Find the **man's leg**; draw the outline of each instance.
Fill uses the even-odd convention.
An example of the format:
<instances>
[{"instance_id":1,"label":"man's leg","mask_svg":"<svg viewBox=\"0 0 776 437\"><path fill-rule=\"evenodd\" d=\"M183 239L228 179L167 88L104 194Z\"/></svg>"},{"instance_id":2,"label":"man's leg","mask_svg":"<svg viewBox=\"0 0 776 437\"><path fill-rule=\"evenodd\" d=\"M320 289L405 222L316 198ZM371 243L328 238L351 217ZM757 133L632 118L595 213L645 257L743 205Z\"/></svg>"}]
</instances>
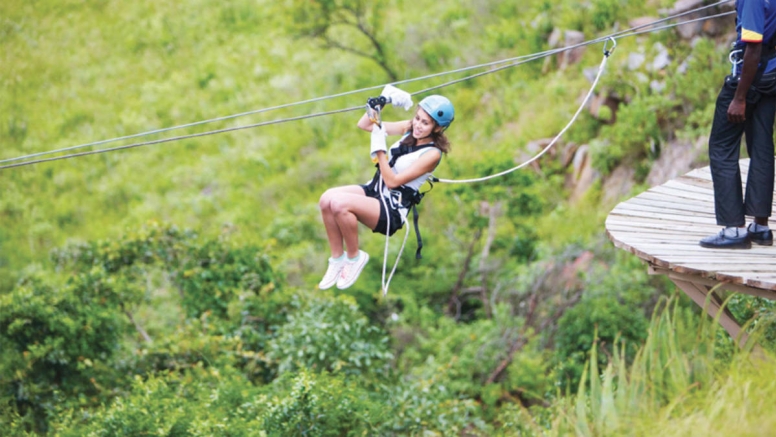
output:
<instances>
[{"instance_id":1,"label":"man's leg","mask_svg":"<svg viewBox=\"0 0 776 437\"><path fill-rule=\"evenodd\" d=\"M717 98L713 123L709 141L709 157L714 191L715 211L717 224L725 226L722 231L717 234L701 239L700 246L708 248L747 249L751 247L751 242L744 226L745 224L743 197L741 186L741 178L738 160L741 138L744 132L745 123L733 123L728 120L727 111L735 92L735 88L724 84Z\"/></svg>"},{"instance_id":2,"label":"man's leg","mask_svg":"<svg viewBox=\"0 0 776 437\"><path fill-rule=\"evenodd\" d=\"M731 123L727 117L727 110L735 92L734 88L724 85L717 98L713 123L709 141L709 157L714 191L716 220L718 225L729 227L741 227L745 225L743 198L739 165L739 152L741 138L744 132L745 123Z\"/></svg>"},{"instance_id":3,"label":"man's leg","mask_svg":"<svg viewBox=\"0 0 776 437\"><path fill-rule=\"evenodd\" d=\"M776 115L776 96L762 96L757 106L753 108L753 112L748 121L745 133L750 160L745 199L745 206L746 214L754 217L754 222L748 226L748 237L753 243L769 246L773 244L773 234L768 225L768 220L772 212L772 208L774 181L774 155L773 126Z\"/></svg>"},{"instance_id":4,"label":"man's leg","mask_svg":"<svg viewBox=\"0 0 776 437\"><path fill-rule=\"evenodd\" d=\"M774 119L776 115L776 96L762 96L756 107L754 107L751 116L748 116L746 130L747 149L750 159L745 198L745 214L766 220L763 224L767 224L767 219L772 214L772 208L774 181L774 142L773 138L774 126Z\"/></svg>"}]
</instances>

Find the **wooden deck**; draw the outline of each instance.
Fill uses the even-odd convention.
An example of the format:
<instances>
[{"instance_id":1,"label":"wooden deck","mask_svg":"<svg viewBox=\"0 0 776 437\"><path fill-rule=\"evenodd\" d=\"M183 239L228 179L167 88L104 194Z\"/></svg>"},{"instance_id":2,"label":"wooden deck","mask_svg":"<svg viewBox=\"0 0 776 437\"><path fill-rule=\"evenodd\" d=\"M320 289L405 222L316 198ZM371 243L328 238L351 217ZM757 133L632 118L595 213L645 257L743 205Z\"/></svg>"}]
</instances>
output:
<instances>
[{"instance_id":1,"label":"wooden deck","mask_svg":"<svg viewBox=\"0 0 776 437\"><path fill-rule=\"evenodd\" d=\"M616 247L629 251L648 263L651 273L667 275L679 287L712 315L717 315L721 302L719 297L709 292L715 287L776 300L776 246L754 246L746 250L727 250L702 248L698 243L701 238L719 232L722 226L716 224L714 212L714 197L709 167L695 170L659 186L654 187L616 206L606 219L606 232ZM720 318L720 322L734 338L742 332L726 311ZM749 160L740 160L744 189ZM752 222L752 217L747 217L747 224ZM745 335L740 339L745 342Z\"/></svg>"}]
</instances>

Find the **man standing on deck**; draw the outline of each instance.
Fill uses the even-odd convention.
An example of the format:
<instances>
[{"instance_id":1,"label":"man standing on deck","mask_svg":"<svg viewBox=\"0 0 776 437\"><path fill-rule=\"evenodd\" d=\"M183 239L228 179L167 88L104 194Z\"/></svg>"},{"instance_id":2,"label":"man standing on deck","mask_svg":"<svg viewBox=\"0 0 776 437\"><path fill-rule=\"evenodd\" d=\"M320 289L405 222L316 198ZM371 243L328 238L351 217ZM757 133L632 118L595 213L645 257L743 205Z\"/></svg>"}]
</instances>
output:
<instances>
[{"instance_id":1,"label":"man standing on deck","mask_svg":"<svg viewBox=\"0 0 776 437\"><path fill-rule=\"evenodd\" d=\"M774 183L774 118L776 114L776 44L776 0L738 0L736 4L736 22L737 38L730 55L732 69L718 95L709 143L709 154L715 199L715 211L717 224L726 227L717 234L701 239L700 245L708 248L749 249L752 242L762 245L773 245L773 235L768 226L768 219L771 214ZM741 136L745 136L747 150L750 160L745 197L743 197L739 161ZM754 216L754 222L746 228L745 215Z\"/></svg>"}]
</instances>

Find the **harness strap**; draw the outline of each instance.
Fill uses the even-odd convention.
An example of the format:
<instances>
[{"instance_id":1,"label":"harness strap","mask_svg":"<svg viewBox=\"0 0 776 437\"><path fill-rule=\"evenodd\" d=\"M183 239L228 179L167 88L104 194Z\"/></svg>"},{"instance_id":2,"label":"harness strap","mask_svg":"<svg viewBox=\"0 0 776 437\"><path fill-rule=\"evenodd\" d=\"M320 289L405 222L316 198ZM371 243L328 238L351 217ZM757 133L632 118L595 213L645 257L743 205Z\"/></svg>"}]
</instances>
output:
<instances>
[{"instance_id":1,"label":"harness strap","mask_svg":"<svg viewBox=\"0 0 776 437\"><path fill-rule=\"evenodd\" d=\"M401 193L401 206L412 210L413 214L413 222L417 240L416 259L422 259L421 252L423 245L418 223L419 217L417 206L427 191L422 193L409 187L402 185L393 190ZM419 146L413 147L403 144L399 146L391 149L391 159L388 166L393 167L398 159L400 157L419 150L430 147L434 147L434 144L426 144ZM376 171L371 182L367 186L378 193L382 197L381 171L376 163ZM429 183L433 190L433 185L429 179Z\"/></svg>"},{"instance_id":2,"label":"harness strap","mask_svg":"<svg viewBox=\"0 0 776 437\"><path fill-rule=\"evenodd\" d=\"M417 241L416 259L422 259L421 251L423 246L422 240L418 224L419 214L417 210L417 205L412 205L414 227L416 235Z\"/></svg>"},{"instance_id":3,"label":"harness strap","mask_svg":"<svg viewBox=\"0 0 776 437\"><path fill-rule=\"evenodd\" d=\"M398 147L391 148L391 159L388 166L393 167L398 159L400 157L419 150L430 147L435 147L432 143L421 145L420 146L412 147L402 144ZM378 189L378 183L381 177L380 169L378 164L375 164L376 170L372 180L368 185L369 187L382 195L382 194ZM403 186L399 188L407 188Z\"/></svg>"}]
</instances>

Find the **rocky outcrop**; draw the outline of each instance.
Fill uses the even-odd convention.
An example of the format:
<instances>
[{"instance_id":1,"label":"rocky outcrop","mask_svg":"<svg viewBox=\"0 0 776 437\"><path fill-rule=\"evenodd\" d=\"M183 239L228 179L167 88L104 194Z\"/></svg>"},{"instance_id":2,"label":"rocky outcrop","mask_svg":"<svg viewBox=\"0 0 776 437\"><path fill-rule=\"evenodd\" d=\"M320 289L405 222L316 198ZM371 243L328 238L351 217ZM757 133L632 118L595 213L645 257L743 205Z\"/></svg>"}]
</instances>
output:
<instances>
[{"instance_id":1,"label":"rocky outcrop","mask_svg":"<svg viewBox=\"0 0 776 437\"><path fill-rule=\"evenodd\" d=\"M703 137L693 141L687 140L673 140L664 145L659 156L653 163L650 171L646 178L646 182L650 187L660 185L683 174L695 168L706 165L707 159L707 138Z\"/></svg>"},{"instance_id":2,"label":"rocky outcrop","mask_svg":"<svg viewBox=\"0 0 776 437\"><path fill-rule=\"evenodd\" d=\"M571 172L566 179L566 187L570 192L569 202L573 205L581 200L585 194L601 177L599 172L592 167L588 145L582 145L575 151L572 163L573 167Z\"/></svg>"}]
</instances>

